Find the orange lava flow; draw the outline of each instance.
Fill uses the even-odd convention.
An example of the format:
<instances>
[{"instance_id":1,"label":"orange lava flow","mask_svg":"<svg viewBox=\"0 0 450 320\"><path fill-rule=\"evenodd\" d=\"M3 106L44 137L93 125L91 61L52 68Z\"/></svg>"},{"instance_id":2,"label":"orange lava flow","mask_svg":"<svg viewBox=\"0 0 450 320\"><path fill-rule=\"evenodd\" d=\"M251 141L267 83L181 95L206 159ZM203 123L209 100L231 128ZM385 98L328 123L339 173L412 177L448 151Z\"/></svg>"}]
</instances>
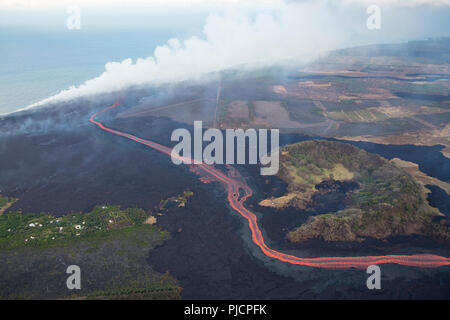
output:
<instances>
[{"instance_id":1,"label":"orange lava flow","mask_svg":"<svg viewBox=\"0 0 450 320\"><path fill-rule=\"evenodd\" d=\"M267 256L291 264L313 267L338 269L351 268L366 268L370 265L392 263L401 265L425 268L432 268L450 265L450 259L445 257L431 254L399 255L369 256L331 257L303 258L280 252L270 248L266 244L258 225L256 215L250 211L244 206L244 202L252 195L252 190L239 176L238 171L230 167L230 173L228 175L210 165L204 164L192 164L193 171L201 175L201 180L205 182L209 182L213 179L222 183L227 191L227 198L229 203L232 208L248 221L248 224L251 231L252 240L262 251ZM172 149L152 141L146 140L133 135L109 128L94 119L97 115L120 105L119 99L114 104L92 115L89 120L103 130L122 137L132 140L179 159L184 160L187 159L176 154L172 155ZM240 198L240 190L243 194Z\"/></svg>"}]
</instances>

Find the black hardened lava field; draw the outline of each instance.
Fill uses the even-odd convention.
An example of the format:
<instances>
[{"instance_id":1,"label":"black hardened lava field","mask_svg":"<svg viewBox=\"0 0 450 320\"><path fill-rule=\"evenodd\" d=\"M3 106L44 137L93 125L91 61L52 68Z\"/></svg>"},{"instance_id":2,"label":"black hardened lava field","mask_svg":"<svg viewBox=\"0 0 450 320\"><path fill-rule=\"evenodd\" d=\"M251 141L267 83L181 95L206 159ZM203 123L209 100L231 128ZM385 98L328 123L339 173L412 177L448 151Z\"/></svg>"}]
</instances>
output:
<instances>
[{"instance_id":1,"label":"black hardened lava field","mask_svg":"<svg viewBox=\"0 0 450 320\"><path fill-rule=\"evenodd\" d=\"M317 300L314 313L344 305L346 314L364 315L339 302L328 308L324 300L449 300L450 291L450 3L441 0L351 1L285 1L206 0L186 1L64 1L0 1L0 300L151 300L142 304L150 318L156 309L166 316L197 318L280 317L280 311L305 311L301 300ZM136 310L118 303L97 310ZM36 308L15 308L22 310L41 310L43 302ZM421 306L413 302L401 310Z\"/></svg>"}]
</instances>

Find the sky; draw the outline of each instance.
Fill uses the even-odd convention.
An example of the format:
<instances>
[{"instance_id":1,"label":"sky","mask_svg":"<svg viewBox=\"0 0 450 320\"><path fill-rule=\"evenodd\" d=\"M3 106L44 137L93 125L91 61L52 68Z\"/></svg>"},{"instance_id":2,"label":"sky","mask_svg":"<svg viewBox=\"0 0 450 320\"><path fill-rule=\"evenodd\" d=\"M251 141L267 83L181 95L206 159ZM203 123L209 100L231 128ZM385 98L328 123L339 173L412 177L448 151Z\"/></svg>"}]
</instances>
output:
<instances>
[{"instance_id":1,"label":"sky","mask_svg":"<svg viewBox=\"0 0 450 320\"><path fill-rule=\"evenodd\" d=\"M98 30L149 30L183 28L189 34L189 26L193 26L191 35L168 39L151 52L137 59L106 62L103 73L79 86L66 89L38 104L123 89L131 85L154 84L198 78L205 74L238 66L257 67L291 62L307 63L332 50L347 47L376 43L390 43L434 37L450 36L450 0L129 0L125 1L113 0L1 0L0 5L0 28L46 28L52 31L65 29L68 16L67 7L77 6L81 13L81 31L86 32ZM378 30L368 29L366 22L369 16L366 9L375 3L380 10L381 24Z\"/></svg>"},{"instance_id":2,"label":"sky","mask_svg":"<svg viewBox=\"0 0 450 320\"><path fill-rule=\"evenodd\" d=\"M356 33L357 29L365 22L367 6L375 4L379 6L382 12L386 28L382 28L381 32L386 30L382 36L386 41L393 41L416 37L418 38L436 34L438 36L447 34L450 25L443 20L449 20L450 0L0 0L0 27L33 28L52 28L65 27L68 14L67 10L72 6L76 6L81 10L83 19L83 28L109 29L156 28L165 28L176 27L182 19L185 24L191 20L192 24L205 23L208 15L231 11L252 15L260 13L266 13L276 15L290 5L320 3L324 11L331 11L339 24L337 27L343 29L353 22L347 32ZM394 24L397 28L389 28ZM403 28L402 23L408 27ZM392 33L389 37L387 32Z\"/></svg>"},{"instance_id":3,"label":"sky","mask_svg":"<svg viewBox=\"0 0 450 320\"><path fill-rule=\"evenodd\" d=\"M0 9L16 9L39 10L77 5L85 7L154 7L186 7L201 6L205 7L216 6L237 6L266 7L277 6L283 3L290 2L307 2L307 0L292 0L288 1L280 0L125 0L127 1L119 0L3 0L0 3ZM351 4L351 5L360 4L366 5L375 4L386 6L407 6L409 7L423 5L432 5L437 6L446 5L450 5L450 0L332 0L328 3L340 3L344 5Z\"/></svg>"}]
</instances>

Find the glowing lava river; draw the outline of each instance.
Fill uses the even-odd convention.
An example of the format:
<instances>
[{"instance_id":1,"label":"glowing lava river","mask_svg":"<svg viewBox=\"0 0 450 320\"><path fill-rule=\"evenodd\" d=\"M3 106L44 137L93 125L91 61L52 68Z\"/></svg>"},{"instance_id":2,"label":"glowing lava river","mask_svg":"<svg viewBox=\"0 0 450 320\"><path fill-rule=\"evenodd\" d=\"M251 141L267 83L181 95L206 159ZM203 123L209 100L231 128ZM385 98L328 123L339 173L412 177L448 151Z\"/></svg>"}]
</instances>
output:
<instances>
[{"instance_id":1,"label":"glowing lava river","mask_svg":"<svg viewBox=\"0 0 450 320\"><path fill-rule=\"evenodd\" d=\"M342 269L347 268L365 268L370 265L392 263L401 265L428 268L446 266L450 266L450 258L443 257L431 254L401 255L365 256L303 258L280 252L270 248L266 244L258 225L256 215L249 210L244 206L244 202L252 195L252 190L240 176L236 169L229 167L228 175L210 165L204 164L190 165L192 170L201 176L202 181L218 181L225 187L229 204L234 210L247 220L252 236L252 240L262 251L267 256L290 264L314 267ZM101 129L108 132L134 141L154 149L171 156L172 154L172 149L152 141L146 140L127 133L106 127L100 122L95 120L96 116L108 110L119 106L121 102L117 101L114 104L94 114L90 117L89 121L96 125ZM184 158L178 155L172 155L182 159Z\"/></svg>"}]
</instances>

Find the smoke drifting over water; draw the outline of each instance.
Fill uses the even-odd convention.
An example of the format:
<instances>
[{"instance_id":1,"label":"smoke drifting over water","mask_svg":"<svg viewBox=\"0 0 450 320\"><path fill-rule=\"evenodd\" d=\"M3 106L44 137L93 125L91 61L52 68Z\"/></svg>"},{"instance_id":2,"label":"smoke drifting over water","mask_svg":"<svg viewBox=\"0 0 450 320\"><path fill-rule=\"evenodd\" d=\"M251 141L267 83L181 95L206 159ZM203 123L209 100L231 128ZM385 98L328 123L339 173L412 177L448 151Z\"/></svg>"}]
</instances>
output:
<instances>
[{"instance_id":1,"label":"smoke drifting over water","mask_svg":"<svg viewBox=\"0 0 450 320\"><path fill-rule=\"evenodd\" d=\"M111 92L132 86L149 84L156 85L169 82L199 79L215 72L239 66L240 69L244 69L290 63L304 63L316 59L320 54L336 48L342 44L343 37L333 16L333 12L320 1L313 3L292 3L283 5L270 13L261 13L252 16L230 11L222 15L209 15L204 26L202 38L193 37L186 40L170 39L165 45L157 47L152 56L134 61L127 59L121 62L108 62L103 73L99 77L89 80L77 87L72 87L57 94L32 105L27 108L51 102L63 101L94 94Z\"/></svg>"}]
</instances>

